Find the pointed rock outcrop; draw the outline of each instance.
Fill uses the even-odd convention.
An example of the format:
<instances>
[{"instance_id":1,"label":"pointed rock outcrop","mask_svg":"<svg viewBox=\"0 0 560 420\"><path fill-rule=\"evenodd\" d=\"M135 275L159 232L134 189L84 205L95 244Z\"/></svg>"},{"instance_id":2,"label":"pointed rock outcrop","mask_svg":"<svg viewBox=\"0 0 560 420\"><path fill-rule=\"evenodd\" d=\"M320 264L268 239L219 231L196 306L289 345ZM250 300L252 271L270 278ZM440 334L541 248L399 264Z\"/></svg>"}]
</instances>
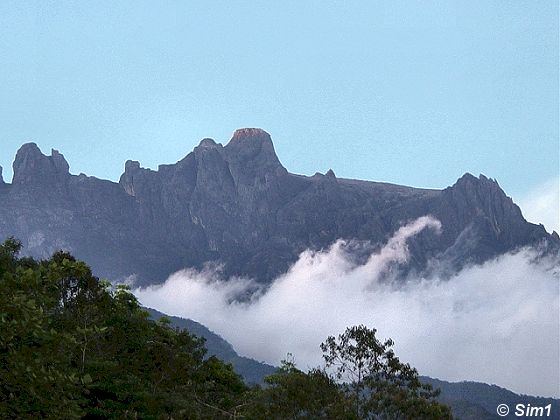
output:
<instances>
[{"instance_id":1,"label":"pointed rock outcrop","mask_svg":"<svg viewBox=\"0 0 560 420\"><path fill-rule=\"evenodd\" d=\"M69 177L69 166L63 155L53 149L50 156L44 155L35 143L26 143L17 152L13 165L13 185L29 185L34 186L54 184L63 181Z\"/></svg>"},{"instance_id":2,"label":"pointed rock outcrop","mask_svg":"<svg viewBox=\"0 0 560 420\"><path fill-rule=\"evenodd\" d=\"M213 138L205 138L203 139L202 139L198 146L198 147L205 148L214 148L218 147L218 145Z\"/></svg>"},{"instance_id":3,"label":"pointed rock outcrop","mask_svg":"<svg viewBox=\"0 0 560 420\"><path fill-rule=\"evenodd\" d=\"M231 139L225 147L227 154L229 160L240 166L248 166L256 170L275 170L282 166L276 154L270 135L264 130L257 128L246 128L236 130Z\"/></svg>"},{"instance_id":4,"label":"pointed rock outcrop","mask_svg":"<svg viewBox=\"0 0 560 420\"><path fill-rule=\"evenodd\" d=\"M128 195L132 196L136 196L135 185L135 177L141 172L140 163L137 161L127 160L125 164L125 169L124 173L120 177L119 183L123 188Z\"/></svg>"},{"instance_id":5,"label":"pointed rock outcrop","mask_svg":"<svg viewBox=\"0 0 560 420\"><path fill-rule=\"evenodd\" d=\"M505 193L496 181L481 174L478 178L467 172L454 185L443 190L439 209L434 213L444 225L443 237L450 241L455 238L454 249L470 249L458 256L457 260L466 263L469 258L474 262L481 262L502 252L513 249L523 243L527 243L547 236L545 230L537 225L526 222L519 207Z\"/></svg>"},{"instance_id":6,"label":"pointed rock outcrop","mask_svg":"<svg viewBox=\"0 0 560 420\"><path fill-rule=\"evenodd\" d=\"M259 189L266 185L271 185L276 177L287 174L287 172L280 162L276 154L270 135L264 130L257 128L245 128L236 130L228 144L224 147L225 157L229 164L230 170L236 185L248 185L257 187Z\"/></svg>"}]
</instances>

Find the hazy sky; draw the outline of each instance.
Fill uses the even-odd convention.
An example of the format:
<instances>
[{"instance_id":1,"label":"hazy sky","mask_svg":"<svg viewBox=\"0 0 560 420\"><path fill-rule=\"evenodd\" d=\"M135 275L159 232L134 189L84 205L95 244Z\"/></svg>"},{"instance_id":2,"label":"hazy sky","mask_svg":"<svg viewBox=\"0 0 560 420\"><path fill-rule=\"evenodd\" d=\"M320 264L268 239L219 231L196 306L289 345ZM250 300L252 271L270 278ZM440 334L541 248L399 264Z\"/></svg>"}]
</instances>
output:
<instances>
[{"instance_id":1,"label":"hazy sky","mask_svg":"<svg viewBox=\"0 0 560 420\"><path fill-rule=\"evenodd\" d=\"M496 178L509 195L521 196L558 176L558 1L549 1L328 1L91 1L0 1L0 160L6 179L11 179L11 164L17 148L24 142L35 141L46 152L57 148L68 158L72 171L117 180L127 158L138 159L146 168L180 160L206 135L225 143L237 127L258 126L271 132L280 159L291 172L308 174L333 168L338 176L387 181L417 186L446 187L466 171Z\"/></svg>"}]
</instances>

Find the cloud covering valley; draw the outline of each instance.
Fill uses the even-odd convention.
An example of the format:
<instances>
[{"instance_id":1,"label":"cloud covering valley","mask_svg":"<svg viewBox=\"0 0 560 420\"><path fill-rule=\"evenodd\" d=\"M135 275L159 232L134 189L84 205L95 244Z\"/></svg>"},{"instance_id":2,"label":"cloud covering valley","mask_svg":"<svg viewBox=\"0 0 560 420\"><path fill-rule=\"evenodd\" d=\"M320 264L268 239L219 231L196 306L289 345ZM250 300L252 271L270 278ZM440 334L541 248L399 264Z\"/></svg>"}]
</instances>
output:
<instances>
[{"instance_id":1,"label":"cloud covering valley","mask_svg":"<svg viewBox=\"0 0 560 420\"><path fill-rule=\"evenodd\" d=\"M194 319L218 333L231 343L240 354L277 365L290 351L302 370L321 364L320 344L327 336L342 333L347 326L361 324L376 328L380 339L393 338L397 355L417 368L421 374L452 381L472 380L496 384L520 393L559 397L559 274L557 262L541 259L535 264L536 251L527 249L501 256L482 265L467 267L449 279L433 275L429 278L410 278L404 283L385 277L388 267L408 259L407 239L425 229L441 230L440 222L427 216L405 225L379 250L371 254L365 264L356 264L349 254L349 243L339 240L328 249L318 252L304 251L289 271L276 279L268 289L255 293L249 301L239 302L235 297L258 286L249 279L223 279L217 269L183 270L171 275L164 284L133 290L141 303L171 315Z\"/></svg>"}]
</instances>

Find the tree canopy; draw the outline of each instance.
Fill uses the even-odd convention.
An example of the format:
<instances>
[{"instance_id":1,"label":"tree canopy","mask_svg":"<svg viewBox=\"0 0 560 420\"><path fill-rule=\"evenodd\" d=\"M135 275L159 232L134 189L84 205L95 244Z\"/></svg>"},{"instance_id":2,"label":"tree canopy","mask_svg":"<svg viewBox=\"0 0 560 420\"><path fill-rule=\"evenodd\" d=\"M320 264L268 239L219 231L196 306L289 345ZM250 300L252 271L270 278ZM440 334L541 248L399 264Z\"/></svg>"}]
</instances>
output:
<instances>
[{"instance_id":1,"label":"tree canopy","mask_svg":"<svg viewBox=\"0 0 560 420\"><path fill-rule=\"evenodd\" d=\"M0 247L0 418L115 418L230 418L230 411L242 398L248 388L230 366L214 358L205 358L204 341L185 332L170 328L164 320L153 323L126 286L111 288L109 283L97 280L87 265L60 251L48 260L37 262L31 259L17 257L21 245L11 238Z\"/></svg>"},{"instance_id":2,"label":"tree canopy","mask_svg":"<svg viewBox=\"0 0 560 420\"><path fill-rule=\"evenodd\" d=\"M337 339L333 336L328 337L321 347L327 368L334 368L336 378L342 380L347 394L352 401L355 415L359 418L373 418L380 417L386 419L417 418L427 418L442 419L451 418L449 408L437 402L438 391L432 389L431 385L421 383L416 369L407 364L401 362L392 349L394 343L391 339L381 342L376 336L376 330L360 325L347 328Z\"/></svg>"}]
</instances>

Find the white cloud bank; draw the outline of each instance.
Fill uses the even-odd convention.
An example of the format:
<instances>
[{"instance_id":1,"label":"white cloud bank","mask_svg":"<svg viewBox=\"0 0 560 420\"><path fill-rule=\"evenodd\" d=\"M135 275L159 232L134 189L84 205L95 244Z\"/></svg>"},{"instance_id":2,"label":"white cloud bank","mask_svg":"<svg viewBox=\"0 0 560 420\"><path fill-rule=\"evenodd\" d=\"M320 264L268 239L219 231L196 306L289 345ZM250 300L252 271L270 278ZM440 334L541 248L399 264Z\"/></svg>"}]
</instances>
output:
<instances>
[{"instance_id":1,"label":"white cloud bank","mask_svg":"<svg viewBox=\"0 0 560 420\"><path fill-rule=\"evenodd\" d=\"M529 221L533 223L542 223L549 232L555 231L560 233L560 178L557 177L546 182L530 191L527 195L519 200L519 204L522 210L524 217Z\"/></svg>"},{"instance_id":2,"label":"white cloud bank","mask_svg":"<svg viewBox=\"0 0 560 420\"><path fill-rule=\"evenodd\" d=\"M356 266L348 256L346 242L338 241L324 252L304 252L288 272L277 279L268 290L248 303L231 302L235 296L254 285L251 281L240 279L221 280L216 272L186 270L175 273L162 285L134 291L143 304L172 315L191 318L204 324L231 342L240 354L276 364L289 352L293 353L299 366L303 369L321 364L320 344L329 335L341 333L348 326L362 323L378 329L378 338L394 338L396 354L417 368L421 374L453 381L472 380L498 384L520 393L549 396L559 396L559 290L558 267L553 271L546 263L533 264L534 253L528 250L502 256L481 266L466 268L448 281L437 278L411 280L401 287L380 279L391 263L405 261L408 255L406 239L426 228L440 230L440 222L425 216L400 229L381 250L371 255L365 264Z\"/></svg>"}]
</instances>

